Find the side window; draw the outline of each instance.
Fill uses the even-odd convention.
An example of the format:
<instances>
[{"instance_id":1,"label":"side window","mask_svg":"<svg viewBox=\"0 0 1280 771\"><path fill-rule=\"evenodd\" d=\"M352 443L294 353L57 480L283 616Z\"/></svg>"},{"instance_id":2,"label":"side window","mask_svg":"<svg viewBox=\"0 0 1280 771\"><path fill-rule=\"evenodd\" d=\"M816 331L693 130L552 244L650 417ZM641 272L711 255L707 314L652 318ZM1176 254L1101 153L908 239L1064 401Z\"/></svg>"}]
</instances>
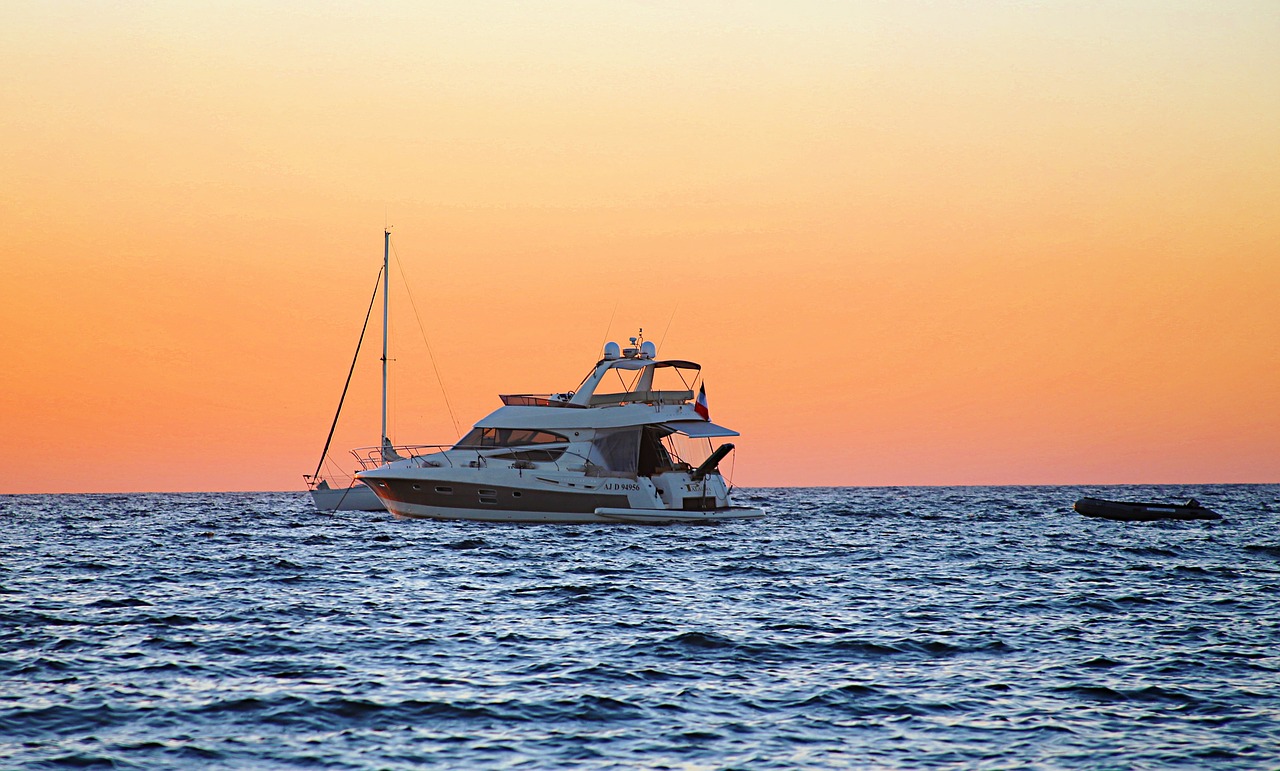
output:
<instances>
[{"instance_id":1,"label":"side window","mask_svg":"<svg viewBox=\"0 0 1280 771\"><path fill-rule=\"evenodd\" d=\"M593 441L594 456L603 467L609 470L633 474L637 472L641 433L640 429L625 429L596 437Z\"/></svg>"},{"instance_id":2,"label":"side window","mask_svg":"<svg viewBox=\"0 0 1280 771\"><path fill-rule=\"evenodd\" d=\"M466 448L489 447L497 446L497 430L490 428L473 428L456 443L455 448Z\"/></svg>"},{"instance_id":3,"label":"side window","mask_svg":"<svg viewBox=\"0 0 1280 771\"><path fill-rule=\"evenodd\" d=\"M514 446L523 446L540 444L567 443L567 438L550 432L528 429L497 429L497 438L496 445L505 447Z\"/></svg>"},{"instance_id":4,"label":"side window","mask_svg":"<svg viewBox=\"0 0 1280 771\"><path fill-rule=\"evenodd\" d=\"M512 447L544 444L567 443L568 438L554 433L529 429L516 429L474 428L455 444L455 448L502 447Z\"/></svg>"}]
</instances>

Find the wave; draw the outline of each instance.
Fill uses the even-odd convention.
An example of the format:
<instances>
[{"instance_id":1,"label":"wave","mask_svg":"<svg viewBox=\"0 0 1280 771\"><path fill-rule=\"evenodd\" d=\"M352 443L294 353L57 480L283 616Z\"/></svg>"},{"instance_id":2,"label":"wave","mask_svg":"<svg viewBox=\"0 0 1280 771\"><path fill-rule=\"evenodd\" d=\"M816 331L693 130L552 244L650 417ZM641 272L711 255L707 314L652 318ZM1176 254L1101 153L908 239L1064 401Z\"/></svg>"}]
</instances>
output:
<instances>
[{"instance_id":1,"label":"wave","mask_svg":"<svg viewBox=\"0 0 1280 771\"><path fill-rule=\"evenodd\" d=\"M14 685L0 704L0 737L4 765L17 768L358 767L718 768L983 767L1014 756L1027 766L1089 765L1104 757L1119 768L1201 764L1230 769L1262 768L1280 745L1279 659L1280 573L1274 527L1279 487L1204 487L1195 497L1237 512L1229 527L1101 527L1068 512L1079 488L846 488L745 490L772 511L765 520L734 528L484 527L367 515L315 515L302 494L0 497L8 525L0 534L0 677ZM1154 497L1160 489L1107 490L1109 497Z\"/></svg>"}]
</instances>

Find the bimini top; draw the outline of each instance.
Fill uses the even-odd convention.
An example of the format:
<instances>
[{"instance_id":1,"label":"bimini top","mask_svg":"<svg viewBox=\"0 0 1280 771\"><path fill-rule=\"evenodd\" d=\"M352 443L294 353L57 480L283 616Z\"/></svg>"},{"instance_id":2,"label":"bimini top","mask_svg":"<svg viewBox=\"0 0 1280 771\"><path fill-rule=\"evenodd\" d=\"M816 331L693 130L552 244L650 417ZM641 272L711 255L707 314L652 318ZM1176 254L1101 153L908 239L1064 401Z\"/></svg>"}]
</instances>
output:
<instances>
[{"instance_id":1,"label":"bimini top","mask_svg":"<svg viewBox=\"0 0 1280 771\"><path fill-rule=\"evenodd\" d=\"M591 408L620 406L630 404L682 405L690 403L694 395L693 388L701 368L700 364L684 360L655 360L656 348L653 343L645 341L639 346L623 350L615 343L607 343L604 355L575 391L557 394L505 394L499 396L506 406ZM664 384L655 385L655 374L661 371L669 371L675 374ZM617 387L604 392L606 380L611 380L610 372L617 376Z\"/></svg>"},{"instance_id":2,"label":"bimini top","mask_svg":"<svg viewBox=\"0 0 1280 771\"><path fill-rule=\"evenodd\" d=\"M568 400L570 404L585 407L606 407L632 403L659 404L685 404L693 399L693 386L701 367L696 363L680 360L656 360L656 346L647 340L636 346L637 338L631 338L632 347L620 349L617 343L606 343L603 357ZM655 386L655 374L662 370L671 370L675 375L665 387ZM621 390L604 393L599 392L611 372L616 376ZM624 377L623 372L633 373L630 378Z\"/></svg>"},{"instance_id":3,"label":"bimini top","mask_svg":"<svg viewBox=\"0 0 1280 771\"><path fill-rule=\"evenodd\" d=\"M637 345L633 337L631 347L623 350L615 343L606 344L604 355L575 391L557 394L501 394L504 406L476 423L476 427L517 428L611 428L641 425L660 425L668 431L699 438L739 435L735 431L712 423L693 405L694 391L702 367L697 363L680 359L656 360L656 347L650 341Z\"/></svg>"}]
</instances>

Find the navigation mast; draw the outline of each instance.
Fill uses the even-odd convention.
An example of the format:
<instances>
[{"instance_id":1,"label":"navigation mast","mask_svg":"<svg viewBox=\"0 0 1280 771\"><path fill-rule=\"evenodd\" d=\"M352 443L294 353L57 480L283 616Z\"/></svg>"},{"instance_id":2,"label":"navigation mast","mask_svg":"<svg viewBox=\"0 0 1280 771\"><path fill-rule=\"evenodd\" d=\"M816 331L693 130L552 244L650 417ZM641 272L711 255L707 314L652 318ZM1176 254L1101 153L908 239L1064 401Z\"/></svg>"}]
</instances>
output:
<instances>
[{"instance_id":1,"label":"navigation mast","mask_svg":"<svg viewBox=\"0 0 1280 771\"><path fill-rule=\"evenodd\" d=\"M388 352L389 322L389 246L390 230L388 226L384 231L383 299L382 368L381 399L381 450L384 461L394 459L386 457L392 448L387 431ZM394 450L389 453L394 457Z\"/></svg>"}]
</instances>

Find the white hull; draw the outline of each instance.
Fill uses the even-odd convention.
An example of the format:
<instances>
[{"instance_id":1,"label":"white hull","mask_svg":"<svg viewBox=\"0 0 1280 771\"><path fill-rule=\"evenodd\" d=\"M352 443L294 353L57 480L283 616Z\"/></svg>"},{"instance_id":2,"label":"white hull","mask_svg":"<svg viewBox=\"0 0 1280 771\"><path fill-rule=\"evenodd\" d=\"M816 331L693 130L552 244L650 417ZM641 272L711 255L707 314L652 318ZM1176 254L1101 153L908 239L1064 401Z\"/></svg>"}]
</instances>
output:
<instances>
[{"instance_id":1,"label":"white hull","mask_svg":"<svg viewBox=\"0 0 1280 771\"><path fill-rule=\"evenodd\" d=\"M502 523L587 524L678 524L715 523L727 521L762 518L765 512L759 508L739 507L701 511L654 509L600 508L591 513L555 512L519 510L482 510L418 505L401 502L387 502L387 508L399 518Z\"/></svg>"},{"instance_id":2,"label":"white hull","mask_svg":"<svg viewBox=\"0 0 1280 771\"><path fill-rule=\"evenodd\" d=\"M312 498L317 510L324 511L384 511L385 507L375 494L366 486L358 483L349 488L314 488L310 490Z\"/></svg>"},{"instance_id":3,"label":"white hull","mask_svg":"<svg viewBox=\"0 0 1280 771\"><path fill-rule=\"evenodd\" d=\"M696 483L691 481L687 472L671 472L650 478L589 477L580 472L482 467L414 467L410 461L359 474L378 494L387 510L402 518L489 522L556 523L567 524L707 522L760 518L764 512L757 508L737 507L727 503L727 491L719 477Z\"/></svg>"},{"instance_id":4,"label":"white hull","mask_svg":"<svg viewBox=\"0 0 1280 771\"><path fill-rule=\"evenodd\" d=\"M467 521L501 523L583 524L610 522L609 520L591 513L544 512L515 510L481 510L425 506L403 503L388 504L388 509L397 517L411 519L428 519L448 521Z\"/></svg>"}]
</instances>

